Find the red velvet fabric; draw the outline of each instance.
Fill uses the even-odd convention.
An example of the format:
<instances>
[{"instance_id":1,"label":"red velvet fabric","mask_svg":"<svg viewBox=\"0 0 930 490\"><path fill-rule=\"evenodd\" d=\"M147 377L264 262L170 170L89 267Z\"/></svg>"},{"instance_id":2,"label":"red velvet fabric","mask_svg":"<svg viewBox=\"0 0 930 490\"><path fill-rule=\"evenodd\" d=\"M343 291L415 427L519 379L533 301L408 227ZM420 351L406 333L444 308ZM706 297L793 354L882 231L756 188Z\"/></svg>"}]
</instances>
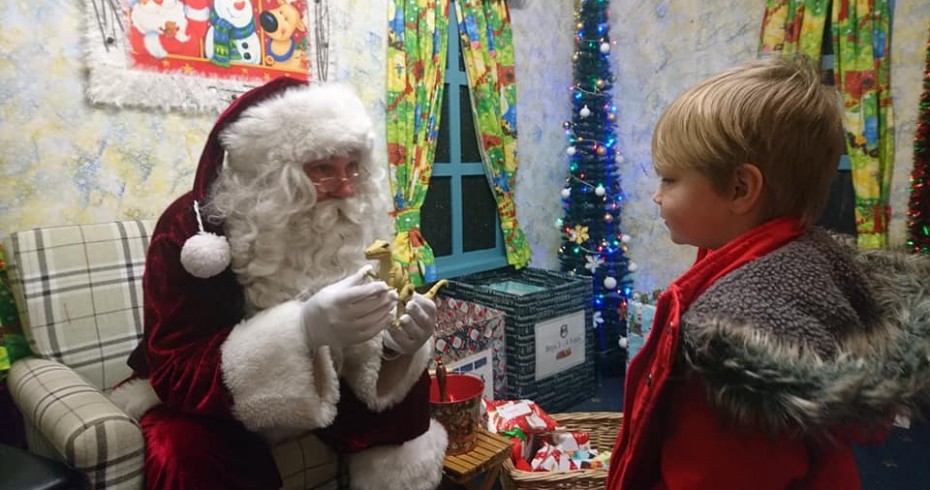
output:
<instances>
[{"instance_id":1,"label":"red velvet fabric","mask_svg":"<svg viewBox=\"0 0 930 490\"><path fill-rule=\"evenodd\" d=\"M429 410L429 386L430 382L428 374L424 371L420 378L413 386L404 400L399 404L379 413L368 410L345 382L341 382L340 389L341 396L335 421L330 425L316 431L317 435L329 446L339 453L350 454L366 449L374 445L387 444L395 444L399 441L406 441L416 438L428 430L430 421Z\"/></svg>"},{"instance_id":2,"label":"red velvet fabric","mask_svg":"<svg viewBox=\"0 0 930 490\"><path fill-rule=\"evenodd\" d=\"M796 239L804 231L796 219L780 218L761 225L715 251L700 250L694 265L668 287L659 299L651 333L641 351L632 361L626 375L624 395L624 420L612 454L607 483L607 489L716 489L766 488L763 482L779 480L775 473L798 474L804 465L787 463L801 446L777 440L764 445L762 437L750 437L734 429L720 427L706 404L703 387L672 382L670 377L679 354L680 316L695 299L716 281L730 272ZM806 489L847 487L791 486Z\"/></svg>"},{"instance_id":3,"label":"red velvet fabric","mask_svg":"<svg viewBox=\"0 0 930 490\"><path fill-rule=\"evenodd\" d=\"M161 405L148 411L140 421L145 439L145 485L150 489L194 490L213 489L236 490L268 490L280 488L282 484L276 464L265 442L257 435L248 431L236 421L183 413Z\"/></svg>"}]
</instances>

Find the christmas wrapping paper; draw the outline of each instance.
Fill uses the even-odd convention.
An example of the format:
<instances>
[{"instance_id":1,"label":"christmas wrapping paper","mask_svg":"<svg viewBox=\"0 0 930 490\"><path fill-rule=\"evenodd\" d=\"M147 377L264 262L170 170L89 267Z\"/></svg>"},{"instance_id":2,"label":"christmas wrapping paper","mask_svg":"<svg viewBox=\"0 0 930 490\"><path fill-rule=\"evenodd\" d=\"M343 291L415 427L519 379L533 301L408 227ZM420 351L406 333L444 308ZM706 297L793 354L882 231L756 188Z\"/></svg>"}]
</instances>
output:
<instances>
[{"instance_id":1,"label":"christmas wrapping paper","mask_svg":"<svg viewBox=\"0 0 930 490\"><path fill-rule=\"evenodd\" d=\"M626 342L628 351L627 364L629 363L642 347L650 332L656 311L657 293L650 294L634 294L632 299L628 301L627 310L627 331Z\"/></svg>"},{"instance_id":2,"label":"christmas wrapping paper","mask_svg":"<svg viewBox=\"0 0 930 490\"><path fill-rule=\"evenodd\" d=\"M482 357L475 355L487 350L491 351L491 361L493 373L493 391L496 398L502 396L506 387L506 365L504 353L504 312L475 303L446 297L440 297L436 300L438 308L435 349L431 369L435 368L435 359L441 359L446 366L455 366L451 371L466 372L476 370L482 366L462 365L455 365L465 359L475 359L474 363L484 362Z\"/></svg>"}]
</instances>

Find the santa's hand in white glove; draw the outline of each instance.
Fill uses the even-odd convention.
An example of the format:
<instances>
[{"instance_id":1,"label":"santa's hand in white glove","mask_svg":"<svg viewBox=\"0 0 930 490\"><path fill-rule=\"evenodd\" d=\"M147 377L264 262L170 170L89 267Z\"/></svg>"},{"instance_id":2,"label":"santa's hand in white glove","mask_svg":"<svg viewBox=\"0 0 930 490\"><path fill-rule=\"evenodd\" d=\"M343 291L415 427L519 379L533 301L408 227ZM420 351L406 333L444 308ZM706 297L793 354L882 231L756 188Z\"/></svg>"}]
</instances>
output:
<instances>
[{"instance_id":1,"label":"santa's hand in white glove","mask_svg":"<svg viewBox=\"0 0 930 490\"><path fill-rule=\"evenodd\" d=\"M388 334L384 336L383 344L386 348L400 354L411 354L417 351L434 334L436 323L437 306L433 300L415 292L405 306L405 313L401 316L398 327L389 329Z\"/></svg>"},{"instance_id":2,"label":"santa's hand in white glove","mask_svg":"<svg viewBox=\"0 0 930 490\"><path fill-rule=\"evenodd\" d=\"M322 289L302 304L301 318L307 341L312 349L326 345L338 348L367 341L389 326L393 318L392 313L397 303L397 293L381 281L373 281L366 275L372 268L368 264L355 273Z\"/></svg>"}]
</instances>

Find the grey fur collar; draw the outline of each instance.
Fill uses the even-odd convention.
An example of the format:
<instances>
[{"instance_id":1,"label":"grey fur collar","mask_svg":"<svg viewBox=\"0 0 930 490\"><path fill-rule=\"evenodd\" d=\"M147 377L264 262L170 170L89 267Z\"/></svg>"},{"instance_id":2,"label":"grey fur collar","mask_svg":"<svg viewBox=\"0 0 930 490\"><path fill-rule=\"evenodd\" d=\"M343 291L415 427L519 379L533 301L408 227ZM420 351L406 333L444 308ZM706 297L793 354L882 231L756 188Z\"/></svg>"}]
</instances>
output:
<instances>
[{"instance_id":1,"label":"grey fur collar","mask_svg":"<svg viewBox=\"0 0 930 490\"><path fill-rule=\"evenodd\" d=\"M915 414L916 405L930 401L930 259L897 252L861 252L816 229L789 244L725 276L698 298L682 317L684 361L703 377L712 404L732 423L777 432L786 431L821 435L840 424L881 425L896 413Z\"/></svg>"}]
</instances>

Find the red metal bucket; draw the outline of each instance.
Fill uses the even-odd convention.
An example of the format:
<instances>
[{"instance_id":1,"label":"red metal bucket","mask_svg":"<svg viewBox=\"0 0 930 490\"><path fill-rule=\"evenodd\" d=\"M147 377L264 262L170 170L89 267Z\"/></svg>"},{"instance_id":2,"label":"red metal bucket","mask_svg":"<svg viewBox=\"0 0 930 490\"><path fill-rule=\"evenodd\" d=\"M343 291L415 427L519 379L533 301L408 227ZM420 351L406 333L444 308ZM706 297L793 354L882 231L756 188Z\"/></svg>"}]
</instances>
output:
<instances>
[{"instance_id":1,"label":"red metal bucket","mask_svg":"<svg viewBox=\"0 0 930 490\"><path fill-rule=\"evenodd\" d=\"M431 377L430 396L430 410L432 417L441 423L447 431L448 439L447 455L455 455L467 452L476 446L475 430L480 417L480 403L485 383L478 377L466 374L448 373L446 377L447 400L440 400L439 386L435 376Z\"/></svg>"}]
</instances>

